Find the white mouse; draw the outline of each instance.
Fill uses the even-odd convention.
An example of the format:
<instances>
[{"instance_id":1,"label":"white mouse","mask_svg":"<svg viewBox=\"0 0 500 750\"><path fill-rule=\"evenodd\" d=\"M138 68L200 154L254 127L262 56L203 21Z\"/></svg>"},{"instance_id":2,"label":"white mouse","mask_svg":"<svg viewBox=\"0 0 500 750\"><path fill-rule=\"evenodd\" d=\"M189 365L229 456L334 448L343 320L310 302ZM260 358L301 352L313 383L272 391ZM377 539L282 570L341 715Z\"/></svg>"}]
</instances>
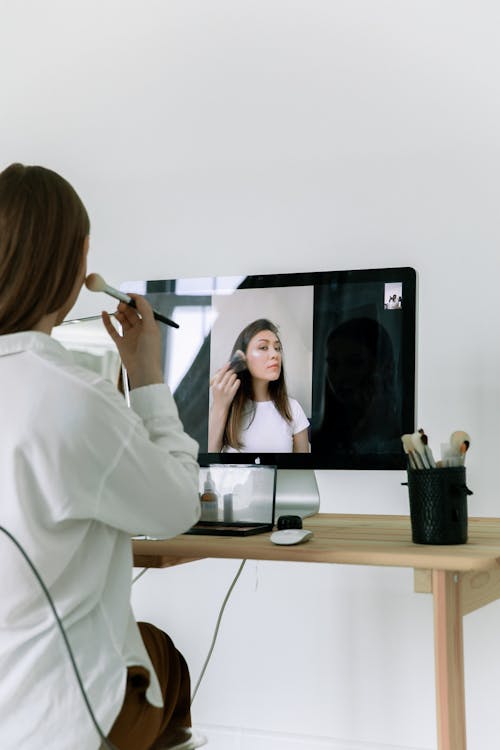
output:
<instances>
[{"instance_id":1,"label":"white mouse","mask_svg":"<svg viewBox=\"0 0 500 750\"><path fill-rule=\"evenodd\" d=\"M312 537L313 532L309 530L301 528L295 528L293 529L284 529L273 532L270 537L272 543L282 545L289 545L301 543L306 541Z\"/></svg>"}]
</instances>

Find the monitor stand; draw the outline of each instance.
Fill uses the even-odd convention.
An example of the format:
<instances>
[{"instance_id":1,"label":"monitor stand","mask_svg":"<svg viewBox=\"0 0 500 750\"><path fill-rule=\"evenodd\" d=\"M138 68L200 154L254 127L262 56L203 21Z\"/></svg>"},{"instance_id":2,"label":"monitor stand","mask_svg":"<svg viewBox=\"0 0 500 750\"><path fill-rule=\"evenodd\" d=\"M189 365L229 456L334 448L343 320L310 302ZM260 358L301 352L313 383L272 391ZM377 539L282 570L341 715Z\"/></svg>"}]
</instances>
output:
<instances>
[{"instance_id":1,"label":"monitor stand","mask_svg":"<svg viewBox=\"0 0 500 750\"><path fill-rule=\"evenodd\" d=\"M283 515L297 515L302 518L316 514L319 510L320 498L314 470L310 469L277 469L275 519Z\"/></svg>"}]
</instances>

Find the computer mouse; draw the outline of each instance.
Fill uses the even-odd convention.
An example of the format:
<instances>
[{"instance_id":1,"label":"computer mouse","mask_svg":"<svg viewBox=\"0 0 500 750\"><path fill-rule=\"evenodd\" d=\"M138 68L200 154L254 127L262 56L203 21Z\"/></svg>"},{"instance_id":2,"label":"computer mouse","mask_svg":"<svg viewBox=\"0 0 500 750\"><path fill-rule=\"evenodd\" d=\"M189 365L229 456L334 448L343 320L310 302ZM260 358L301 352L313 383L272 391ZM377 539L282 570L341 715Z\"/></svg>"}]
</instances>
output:
<instances>
[{"instance_id":1,"label":"computer mouse","mask_svg":"<svg viewBox=\"0 0 500 750\"><path fill-rule=\"evenodd\" d=\"M274 544L287 545L297 544L306 541L312 537L313 532L309 530L301 528L294 528L292 529L284 529L276 531L271 534L270 539Z\"/></svg>"}]
</instances>

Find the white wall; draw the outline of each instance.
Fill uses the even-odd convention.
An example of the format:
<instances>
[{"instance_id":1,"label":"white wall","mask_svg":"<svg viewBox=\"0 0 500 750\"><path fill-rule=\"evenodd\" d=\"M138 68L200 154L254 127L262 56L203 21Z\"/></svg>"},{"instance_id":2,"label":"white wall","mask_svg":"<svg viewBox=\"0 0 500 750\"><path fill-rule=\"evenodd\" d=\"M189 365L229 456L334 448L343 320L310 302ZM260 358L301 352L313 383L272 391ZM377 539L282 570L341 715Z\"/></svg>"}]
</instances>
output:
<instances>
[{"instance_id":1,"label":"white wall","mask_svg":"<svg viewBox=\"0 0 500 750\"><path fill-rule=\"evenodd\" d=\"M418 268L420 279L418 419L436 446L455 428L467 428L473 439L468 465L471 514L500 515L497 484L500 351L498 290L500 225L498 208L500 107L499 5L491 0L168 0L0 0L0 162L42 163L64 173L82 195L92 217L91 268L115 285L133 278L408 265ZM338 750L435 749L431 601L412 593L411 571L248 563L230 602L213 659L193 708L195 721L210 728L213 750L280 750L328 748ZM143 576L133 595L137 614L166 627L186 653L195 679L207 651L218 608L238 563L231 561L206 561ZM495 645L499 603L467 617L465 627L469 749L497 750L500 721L497 707L500 661ZM400 474L320 473L323 511L408 512ZM85 292L77 306L78 313L94 312L104 301Z\"/></svg>"}]
</instances>

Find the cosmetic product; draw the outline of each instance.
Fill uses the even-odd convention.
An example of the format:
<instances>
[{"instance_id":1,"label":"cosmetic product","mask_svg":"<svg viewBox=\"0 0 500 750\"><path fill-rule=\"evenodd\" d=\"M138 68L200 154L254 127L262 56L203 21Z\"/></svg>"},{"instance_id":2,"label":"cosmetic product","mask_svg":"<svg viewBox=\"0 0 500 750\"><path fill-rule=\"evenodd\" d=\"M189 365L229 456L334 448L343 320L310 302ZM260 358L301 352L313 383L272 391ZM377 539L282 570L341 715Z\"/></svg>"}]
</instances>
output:
<instances>
[{"instance_id":1,"label":"cosmetic product","mask_svg":"<svg viewBox=\"0 0 500 750\"><path fill-rule=\"evenodd\" d=\"M205 479L203 492L200 496L201 508L201 521L218 521L218 494L216 490L215 484L212 478L210 471L208 471Z\"/></svg>"}]
</instances>

